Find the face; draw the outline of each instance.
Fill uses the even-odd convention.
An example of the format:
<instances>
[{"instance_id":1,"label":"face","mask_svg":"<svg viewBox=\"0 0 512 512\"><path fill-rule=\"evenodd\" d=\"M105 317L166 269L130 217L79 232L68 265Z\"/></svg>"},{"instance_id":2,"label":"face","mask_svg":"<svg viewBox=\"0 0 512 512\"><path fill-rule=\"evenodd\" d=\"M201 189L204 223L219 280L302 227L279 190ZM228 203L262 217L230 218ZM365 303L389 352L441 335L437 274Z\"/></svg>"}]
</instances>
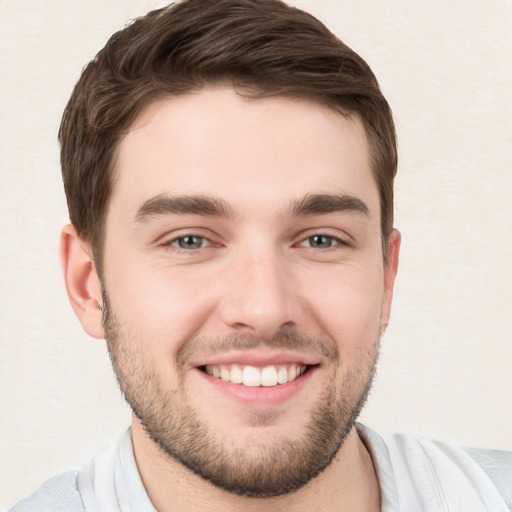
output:
<instances>
[{"instance_id":1,"label":"face","mask_svg":"<svg viewBox=\"0 0 512 512\"><path fill-rule=\"evenodd\" d=\"M209 89L152 103L138 118L119 148L115 189L108 209L103 263L104 329L115 370L125 395L141 425L166 459L177 461L219 487L244 496L276 496L301 487L330 464L354 422L368 392L377 359L379 339L388 318L395 268L382 257L378 192L371 170L368 144L361 123L314 103L281 97L252 100L242 98L229 89Z\"/></svg>"}]
</instances>

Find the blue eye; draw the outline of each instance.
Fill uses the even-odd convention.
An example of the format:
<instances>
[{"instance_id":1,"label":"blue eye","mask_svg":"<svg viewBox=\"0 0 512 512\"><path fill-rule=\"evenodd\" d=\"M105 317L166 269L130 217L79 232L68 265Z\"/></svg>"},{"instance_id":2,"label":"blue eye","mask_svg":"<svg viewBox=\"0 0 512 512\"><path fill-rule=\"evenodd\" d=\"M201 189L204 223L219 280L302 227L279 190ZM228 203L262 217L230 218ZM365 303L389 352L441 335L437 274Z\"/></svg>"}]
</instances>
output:
<instances>
[{"instance_id":1,"label":"blue eye","mask_svg":"<svg viewBox=\"0 0 512 512\"><path fill-rule=\"evenodd\" d=\"M173 240L171 244L179 247L180 249L191 250L199 249L207 245L207 240L203 237L196 236L192 235L188 235L186 236L177 238Z\"/></svg>"},{"instance_id":2,"label":"blue eye","mask_svg":"<svg viewBox=\"0 0 512 512\"><path fill-rule=\"evenodd\" d=\"M301 245L306 245L312 248L319 249L327 249L339 244L342 243L340 240L334 237L325 235L315 235L305 239Z\"/></svg>"}]
</instances>

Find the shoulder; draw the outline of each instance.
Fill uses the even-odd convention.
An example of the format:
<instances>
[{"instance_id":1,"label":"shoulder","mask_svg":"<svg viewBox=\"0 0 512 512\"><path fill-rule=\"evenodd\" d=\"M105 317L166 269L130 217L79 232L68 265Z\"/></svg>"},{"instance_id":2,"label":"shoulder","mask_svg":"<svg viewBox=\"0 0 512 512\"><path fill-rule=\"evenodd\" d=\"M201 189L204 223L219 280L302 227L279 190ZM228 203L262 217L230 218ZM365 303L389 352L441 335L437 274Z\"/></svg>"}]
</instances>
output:
<instances>
[{"instance_id":1,"label":"shoulder","mask_svg":"<svg viewBox=\"0 0 512 512\"><path fill-rule=\"evenodd\" d=\"M79 469L71 470L52 478L46 482L35 492L12 507L8 512L84 512L84 507L76 483L77 474Z\"/></svg>"},{"instance_id":2,"label":"shoulder","mask_svg":"<svg viewBox=\"0 0 512 512\"><path fill-rule=\"evenodd\" d=\"M493 495L496 491L511 511L512 509L512 452L499 450L461 447L441 441L401 434L393 434L385 437L394 468L400 472L406 473L416 481L424 481L427 476L434 483L440 494L447 495L455 488L460 493L467 488L477 492L482 496Z\"/></svg>"},{"instance_id":3,"label":"shoulder","mask_svg":"<svg viewBox=\"0 0 512 512\"><path fill-rule=\"evenodd\" d=\"M483 470L497 487L510 509L512 510L512 451L508 451L491 449L486 449L466 447L460 448L471 457Z\"/></svg>"}]
</instances>

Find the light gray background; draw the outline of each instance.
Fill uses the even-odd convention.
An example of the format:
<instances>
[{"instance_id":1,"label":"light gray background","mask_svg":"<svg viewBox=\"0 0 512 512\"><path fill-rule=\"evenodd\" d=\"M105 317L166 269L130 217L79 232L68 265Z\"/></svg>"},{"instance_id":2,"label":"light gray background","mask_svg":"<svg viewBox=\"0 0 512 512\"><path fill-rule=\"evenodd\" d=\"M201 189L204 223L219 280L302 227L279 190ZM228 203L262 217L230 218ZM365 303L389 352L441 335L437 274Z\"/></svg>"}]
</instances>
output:
<instances>
[{"instance_id":1,"label":"light gray background","mask_svg":"<svg viewBox=\"0 0 512 512\"><path fill-rule=\"evenodd\" d=\"M512 327L511 322L512 194L512 0L413 1L303 0L294 3L314 13L366 59L375 71L395 113L400 145L400 164L397 182L396 223L404 237L392 322L385 337L378 377L362 420L376 429L408 431L461 443L512 449ZM125 21L164 3L147 0L0 0L0 180L1 291L0 296L0 511L53 475L85 461L91 454L117 437L130 420L114 381L103 342L87 338L74 317L64 291L57 254L59 229L68 220L60 177L56 136L61 113L82 67Z\"/></svg>"}]
</instances>

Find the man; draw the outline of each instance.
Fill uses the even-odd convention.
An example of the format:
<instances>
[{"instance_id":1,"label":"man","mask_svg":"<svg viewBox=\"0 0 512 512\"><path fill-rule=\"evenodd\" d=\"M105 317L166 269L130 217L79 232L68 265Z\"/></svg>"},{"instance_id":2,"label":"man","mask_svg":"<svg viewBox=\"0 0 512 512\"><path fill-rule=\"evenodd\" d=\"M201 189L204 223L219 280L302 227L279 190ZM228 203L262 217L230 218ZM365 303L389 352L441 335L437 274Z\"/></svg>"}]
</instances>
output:
<instances>
[{"instance_id":1,"label":"man","mask_svg":"<svg viewBox=\"0 0 512 512\"><path fill-rule=\"evenodd\" d=\"M82 468L54 478L12 510L152 511L241 510L396 511L477 510L507 511L511 509L512 454L468 449L398 435L385 438L355 422L371 387L382 333L388 324L401 235L393 228L393 182L397 163L395 135L391 112L368 65L311 16L276 0L186 0L141 18L111 38L82 74L64 114L60 132L62 168L71 221L62 232L61 255L69 299L85 330L93 337L105 338L120 386L133 411L132 427L114 448L97 455Z\"/></svg>"}]
</instances>

